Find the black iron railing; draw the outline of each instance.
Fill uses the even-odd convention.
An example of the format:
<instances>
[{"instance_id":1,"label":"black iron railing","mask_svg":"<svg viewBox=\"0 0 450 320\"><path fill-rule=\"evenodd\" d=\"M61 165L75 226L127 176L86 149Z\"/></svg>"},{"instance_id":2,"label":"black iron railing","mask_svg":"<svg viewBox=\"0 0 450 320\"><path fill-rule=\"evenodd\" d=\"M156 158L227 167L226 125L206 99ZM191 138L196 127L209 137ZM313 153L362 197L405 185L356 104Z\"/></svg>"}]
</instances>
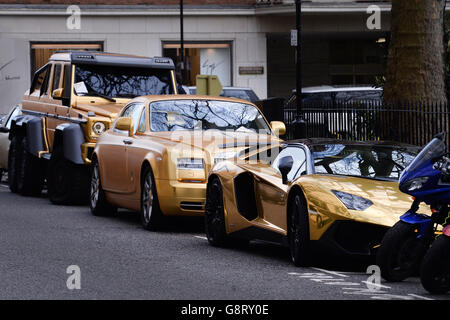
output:
<instances>
[{"instance_id":1,"label":"black iron railing","mask_svg":"<svg viewBox=\"0 0 450 320\"><path fill-rule=\"evenodd\" d=\"M287 130L286 140L305 137L332 137L340 139L361 140L392 140L421 146L431 140L435 134L445 131L447 135L447 145L450 141L450 128L449 124L450 112L448 105L441 103L403 103L387 104L380 101L360 101L356 102L332 101L326 102L303 103L301 115L304 121L300 136L293 123L297 116L296 109L288 106L284 107L283 114Z\"/></svg>"}]
</instances>

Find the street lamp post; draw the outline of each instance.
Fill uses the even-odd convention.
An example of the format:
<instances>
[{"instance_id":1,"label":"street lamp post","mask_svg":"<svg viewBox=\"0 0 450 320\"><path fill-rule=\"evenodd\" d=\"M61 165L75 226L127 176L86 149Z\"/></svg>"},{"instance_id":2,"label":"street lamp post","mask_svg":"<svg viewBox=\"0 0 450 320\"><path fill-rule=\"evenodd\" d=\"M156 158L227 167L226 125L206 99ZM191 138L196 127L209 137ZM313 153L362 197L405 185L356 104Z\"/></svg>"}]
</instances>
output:
<instances>
[{"instance_id":1,"label":"street lamp post","mask_svg":"<svg viewBox=\"0 0 450 320\"><path fill-rule=\"evenodd\" d=\"M183 0L180 0L180 66L181 80L181 84L184 84L184 77L185 79L184 70L184 30L183 11Z\"/></svg>"},{"instance_id":2,"label":"street lamp post","mask_svg":"<svg viewBox=\"0 0 450 320\"><path fill-rule=\"evenodd\" d=\"M301 96L302 90L302 78L301 73L302 75L301 64L301 26L301 0L296 0L296 27L297 35L296 58L296 94L297 108L296 112L297 116L301 114L302 102Z\"/></svg>"},{"instance_id":3,"label":"street lamp post","mask_svg":"<svg viewBox=\"0 0 450 320\"><path fill-rule=\"evenodd\" d=\"M296 116L293 122L294 130L294 134L295 138L303 138L305 134L304 133L305 121L302 114L302 73L301 64L302 60L301 55L302 50L301 45L301 0L295 0L296 8L296 29L297 35L296 58Z\"/></svg>"}]
</instances>

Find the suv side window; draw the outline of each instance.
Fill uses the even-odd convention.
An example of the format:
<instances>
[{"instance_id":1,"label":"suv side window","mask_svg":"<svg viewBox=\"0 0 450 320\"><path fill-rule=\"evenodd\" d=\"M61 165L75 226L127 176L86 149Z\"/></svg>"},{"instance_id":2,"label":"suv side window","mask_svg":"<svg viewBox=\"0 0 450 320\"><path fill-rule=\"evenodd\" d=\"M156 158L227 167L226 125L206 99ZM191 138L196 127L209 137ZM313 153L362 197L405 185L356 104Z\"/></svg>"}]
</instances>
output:
<instances>
[{"instance_id":1,"label":"suv side window","mask_svg":"<svg viewBox=\"0 0 450 320\"><path fill-rule=\"evenodd\" d=\"M326 92L319 92L315 93L308 93L304 94L303 99L304 102L313 103L315 103L326 102L326 103L334 101L334 97L335 95L334 93Z\"/></svg>"},{"instance_id":2,"label":"suv side window","mask_svg":"<svg viewBox=\"0 0 450 320\"><path fill-rule=\"evenodd\" d=\"M61 87L60 84L62 67L60 63L54 65L53 81L51 90L53 91L60 88Z\"/></svg>"},{"instance_id":3,"label":"suv side window","mask_svg":"<svg viewBox=\"0 0 450 320\"><path fill-rule=\"evenodd\" d=\"M30 89L29 94L35 96L40 96L43 91L42 88L46 78L48 82L48 76L51 65L48 64L36 72L33 78L32 84Z\"/></svg>"},{"instance_id":4,"label":"suv side window","mask_svg":"<svg viewBox=\"0 0 450 320\"><path fill-rule=\"evenodd\" d=\"M45 95L47 95L49 84L49 80L52 68L51 69L51 65L50 65L47 72L46 73L43 80L40 90L40 96Z\"/></svg>"},{"instance_id":5,"label":"suv side window","mask_svg":"<svg viewBox=\"0 0 450 320\"><path fill-rule=\"evenodd\" d=\"M382 92L381 90L377 90L369 91L371 90L366 90L364 91L352 91L338 92L336 95L336 99L342 101L340 100L351 101L360 101L377 100L381 100L381 96Z\"/></svg>"},{"instance_id":6,"label":"suv side window","mask_svg":"<svg viewBox=\"0 0 450 320\"><path fill-rule=\"evenodd\" d=\"M70 64L64 64L63 81L63 83L62 83L64 91L63 92L63 98L66 99L70 99L71 93L71 85L72 69Z\"/></svg>"},{"instance_id":7,"label":"suv side window","mask_svg":"<svg viewBox=\"0 0 450 320\"><path fill-rule=\"evenodd\" d=\"M125 117L131 117L133 120L134 130L134 134L136 134L140 121L144 104L145 103L137 102L136 103L132 103L125 107L125 108L120 116L120 118ZM115 129L114 130L115 132L128 134L127 132L123 132L119 130Z\"/></svg>"}]
</instances>

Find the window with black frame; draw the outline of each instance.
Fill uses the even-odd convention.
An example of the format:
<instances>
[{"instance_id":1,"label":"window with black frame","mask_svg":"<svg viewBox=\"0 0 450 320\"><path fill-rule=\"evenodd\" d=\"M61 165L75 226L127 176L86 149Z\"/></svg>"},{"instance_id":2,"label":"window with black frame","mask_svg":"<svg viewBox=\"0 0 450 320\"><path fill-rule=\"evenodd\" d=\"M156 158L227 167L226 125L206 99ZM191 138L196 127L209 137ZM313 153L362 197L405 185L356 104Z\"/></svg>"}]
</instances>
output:
<instances>
[{"instance_id":1,"label":"window with black frame","mask_svg":"<svg viewBox=\"0 0 450 320\"><path fill-rule=\"evenodd\" d=\"M173 94L174 91L171 74L171 70L165 69L126 67L113 67L105 65L77 65L75 69L75 85L74 83L75 94L82 96L99 96L121 98L133 98L139 96L150 95Z\"/></svg>"}]
</instances>

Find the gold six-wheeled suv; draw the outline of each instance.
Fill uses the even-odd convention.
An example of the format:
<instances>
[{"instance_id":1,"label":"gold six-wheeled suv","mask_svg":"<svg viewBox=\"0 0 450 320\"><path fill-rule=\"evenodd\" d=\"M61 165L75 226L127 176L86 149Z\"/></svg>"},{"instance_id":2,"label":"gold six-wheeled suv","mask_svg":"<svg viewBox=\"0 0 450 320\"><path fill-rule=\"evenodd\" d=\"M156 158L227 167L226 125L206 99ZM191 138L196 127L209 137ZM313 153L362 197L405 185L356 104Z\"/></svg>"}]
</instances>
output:
<instances>
[{"instance_id":1,"label":"gold six-wheeled suv","mask_svg":"<svg viewBox=\"0 0 450 320\"><path fill-rule=\"evenodd\" d=\"M81 52L58 52L52 55L48 62L35 73L29 90L25 93L22 103L23 114L13 119L9 136L11 143L8 158L8 178L11 191L26 195L40 195L46 179L50 201L57 204L77 203L86 200L89 194L89 168L92 153L99 135L108 129L124 105L136 96L155 94L177 94L174 72L174 65L171 59L162 57L152 58L95 52L79 51Z\"/></svg>"}]
</instances>

